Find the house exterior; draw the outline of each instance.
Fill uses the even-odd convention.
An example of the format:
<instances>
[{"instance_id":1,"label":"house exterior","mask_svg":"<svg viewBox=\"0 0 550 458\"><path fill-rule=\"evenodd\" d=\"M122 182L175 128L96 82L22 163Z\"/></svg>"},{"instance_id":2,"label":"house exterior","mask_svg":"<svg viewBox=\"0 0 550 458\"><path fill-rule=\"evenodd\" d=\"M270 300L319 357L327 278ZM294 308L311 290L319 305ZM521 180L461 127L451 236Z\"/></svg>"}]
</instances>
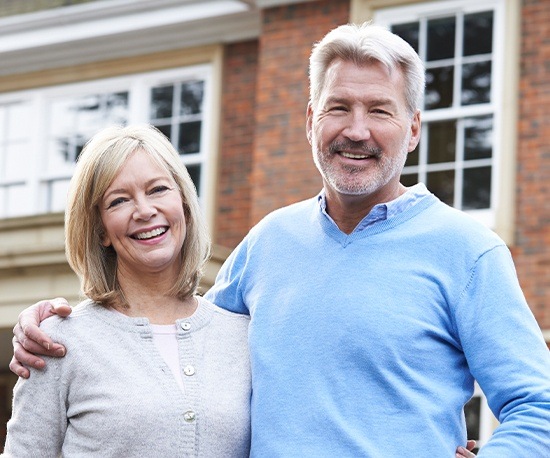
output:
<instances>
[{"instance_id":1,"label":"house exterior","mask_svg":"<svg viewBox=\"0 0 550 458\"><path fill-rule=\"evenodd\" d=\"M70 1L54 0L0 0L0 445L3 441L15 377L6 369L11 355L11 330L21 309L41 299L62 296L74 304L79 300L78 282L65 261L63 246L63 211L68 181L83 143L97 130L110 123L152 122L170 137L195 181L215 245L202 288L209 288L222 261L254 224L271 210L317 194L321 185L305 135L305 111L308 98L307 65L311 45L330 29L343 23L370 20L386 25L409 41L427 64L427 87L421 145L409 157L402 180L406 185L422 181L443 200L481 220L504 239L512 251L522 287L548 343L550 340L550 2L543 0L97 0ZM480 394L468 408L469 437L486 440L495 424Z\"/></svg>"}]
</instances>

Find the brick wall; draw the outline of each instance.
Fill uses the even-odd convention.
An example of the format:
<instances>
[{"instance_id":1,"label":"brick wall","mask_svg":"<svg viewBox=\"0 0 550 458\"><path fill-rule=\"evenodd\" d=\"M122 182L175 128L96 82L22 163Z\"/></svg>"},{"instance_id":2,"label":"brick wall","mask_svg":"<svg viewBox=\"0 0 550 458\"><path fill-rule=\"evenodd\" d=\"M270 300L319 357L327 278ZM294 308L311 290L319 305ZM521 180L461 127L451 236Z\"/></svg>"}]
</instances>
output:
<instances>
[{"instance_id":1,"label":"brick wall","mask_svg":"<svg viewBox=\"0 0 550 458\"><path fill-rule=\"evenodd\" d=\"M221 143L220 152L217 207L215 229L216 238L215 243L231 248L235 247L246 234L250 226L251 188L250 178L255 126L255 107L258 49L258 41L253 41L225 46L223 77Z\"/></svg>"},{"instance_id":2,"label":"brick wall","mask_svg":"<svg viewBox=\"0 0 550 458\"><path fill-rule=\"evenodd\" d=\"M522 8L522 27L518 141L516 240L516 245L512 247L520 281L528 301L542 329L550 329L550 2L546 0L524 0Z\"/></svg>"},{"instance_id":3,"label":"brick wall","mask_svg":"<svg viewBox=\"0 0 550 458\"><path fill-rule=\"evenodd\" d=\"M324 0L267 9L263 13L263 26L260 41L258 66L256 131L251 179L253 184L252 191L251 224L255 223L271 210L313 196L321 189L321 180L313 164L310 148L305 135L305 119L308 96L308 60L312 44L332 28L349 21L349 0Z\"/></svg>"}]
</instances>

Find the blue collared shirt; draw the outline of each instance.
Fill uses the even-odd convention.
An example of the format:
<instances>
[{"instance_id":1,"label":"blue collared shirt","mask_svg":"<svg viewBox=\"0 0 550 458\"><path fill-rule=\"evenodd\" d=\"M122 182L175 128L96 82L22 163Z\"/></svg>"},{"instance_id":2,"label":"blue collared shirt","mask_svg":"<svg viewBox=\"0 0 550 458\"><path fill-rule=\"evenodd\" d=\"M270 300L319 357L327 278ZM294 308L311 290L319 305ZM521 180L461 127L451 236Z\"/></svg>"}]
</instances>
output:
<instances>
[{"instance_id":1,"label":"blue collared shirt","mask_svg":"<svg viewBox=\"0 0 550 458\"><path fill-rule=\"evenodd\" d=\"M422 199L431 194L423 183L419 183L409 188L404 194L389 202L377 204L371 210L356 227L354 231L359 231L371 226L377 222L383 221L400 213L415 205ZM326 194L324 188L318 196L318 200L323 213L330 218L326 210Z\"/></svg>"}]
</instances>

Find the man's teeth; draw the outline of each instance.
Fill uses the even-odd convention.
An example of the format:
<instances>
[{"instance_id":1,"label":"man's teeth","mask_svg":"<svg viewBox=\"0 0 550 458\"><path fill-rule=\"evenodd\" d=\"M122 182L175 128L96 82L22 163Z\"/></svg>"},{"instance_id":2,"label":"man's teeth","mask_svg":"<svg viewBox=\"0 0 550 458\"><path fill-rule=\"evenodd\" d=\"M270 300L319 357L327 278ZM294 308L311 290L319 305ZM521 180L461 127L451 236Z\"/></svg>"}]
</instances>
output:
<instances>
[{"instance_id":1,"label":"man's teeth","mask_svg":"<svg viewBox=\"0 0 550 458\"><path fill-rule=\"evenodd\" d=\"M164 228L158 228L151 231L140 233L135 235L135 238L142 240L152 238L162 234L168 229Z\"/></svg>"},{"instance_id":2,"label":"man's teeth","mask_svg":"<svg viewBox=\"0 0 550 458\"><path fill-rule=\"evenodd\" d=\"M371 157L370 155L358 154L354 154L342 151L340 154L344 157L352 159L365 159Z\"/></svg>"}]
</instances>

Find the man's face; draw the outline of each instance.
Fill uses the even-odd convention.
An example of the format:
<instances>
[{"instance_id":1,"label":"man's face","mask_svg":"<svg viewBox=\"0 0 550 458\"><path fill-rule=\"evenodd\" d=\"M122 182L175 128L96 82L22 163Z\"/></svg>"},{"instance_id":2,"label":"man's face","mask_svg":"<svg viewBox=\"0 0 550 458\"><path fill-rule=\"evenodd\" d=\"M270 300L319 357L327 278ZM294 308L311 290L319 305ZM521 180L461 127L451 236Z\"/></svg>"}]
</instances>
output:
<instances>
[{"instance_id":1,"label":"man's face","mask_svg":"<svg viewBox=\"0 0 550 458\"><path fill-rule=\"evenodd\" d=\"M328 67L324 86L316 107L308 106L307 127L308 140L312 146L314 161L322 176L328 196L335 193L341 196L362 196L384 202L394 199L399 188L399 179L408 153L416 147L420 134L420 114L410 115L406 108L404 78L399 70L390 75L382 64L375 62L360 66L348 61L336 60Z\"/></svg>"}]
</instances>

